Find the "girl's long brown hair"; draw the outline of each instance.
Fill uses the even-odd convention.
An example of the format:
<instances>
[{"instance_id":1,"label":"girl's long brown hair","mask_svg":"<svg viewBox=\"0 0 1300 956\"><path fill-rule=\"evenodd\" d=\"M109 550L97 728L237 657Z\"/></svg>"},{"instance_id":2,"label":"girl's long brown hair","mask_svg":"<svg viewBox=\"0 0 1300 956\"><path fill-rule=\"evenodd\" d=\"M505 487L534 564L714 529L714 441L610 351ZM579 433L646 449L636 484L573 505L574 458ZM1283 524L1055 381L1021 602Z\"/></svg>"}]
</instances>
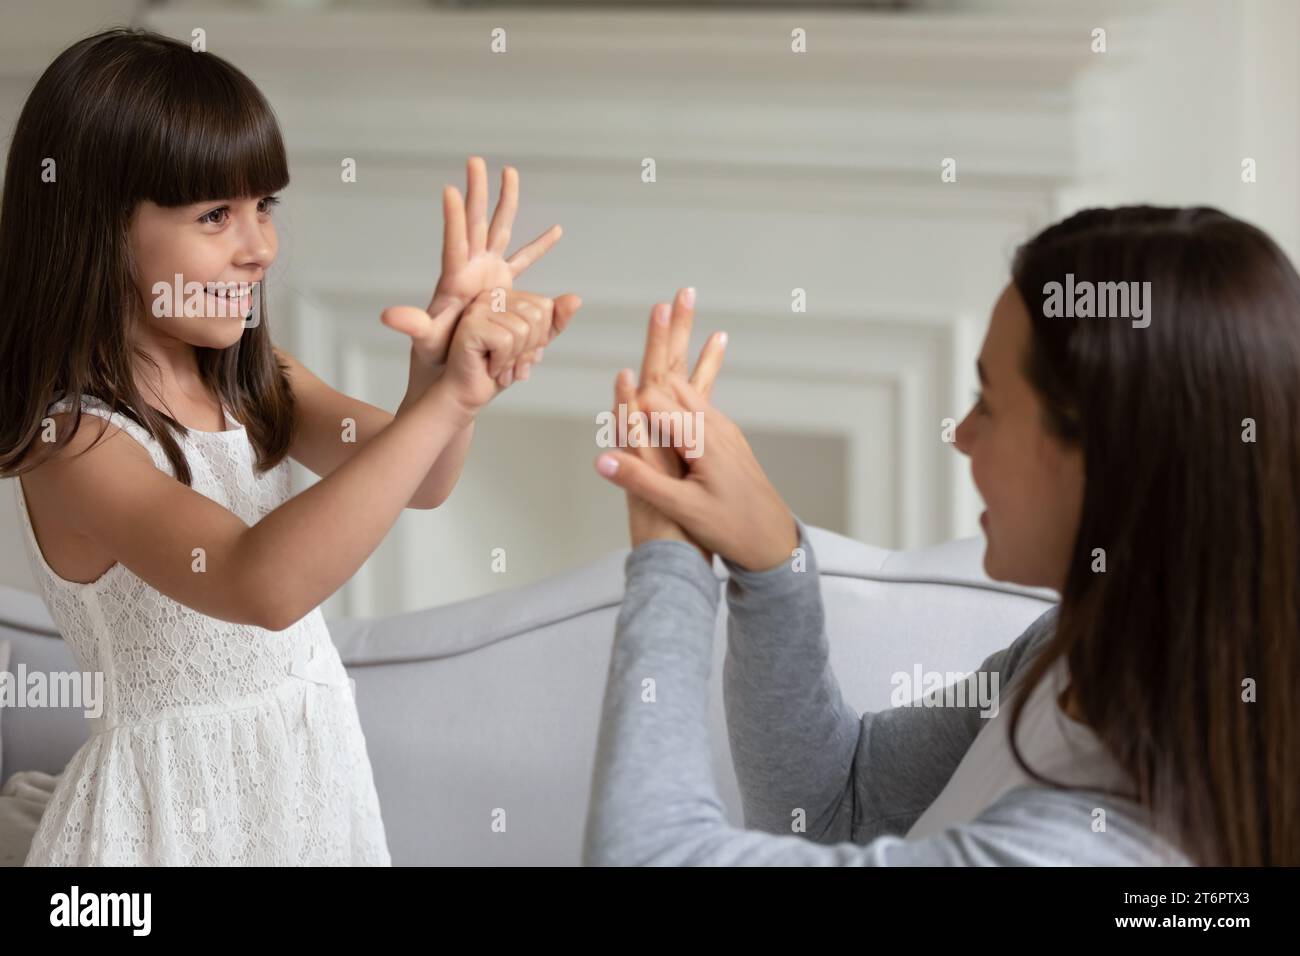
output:
<instances>
[{"instance_id":1,"label":"girl's long brown hair","mask_svg":"<svg viewBox=\"0 0 1300 956\"><path fill-rule=\"evenodd\" d=\"M1033 323L1025 373L1043 400L1049 431L1083 449L1086 482L1080 528L1063 590L1055 636L1029 668L1025 686L1032 688L1059 656L1067 658L1074 696L1086 721L1132 779L1135 798L1150 811L1154 826L1198 863L1213 865L1300 865L1300 414L1300 278L1286 256L1264 232L1214 209L1138 207L1086 210L1048 228L1018 249L1011 273ZM1066 318L1045 313L1046 283L1150 281L1149 326L1136 328L1127 318ZM1021 767L1044 783L1015 748L1015 729L1028 695L1018 695L1011 720L1012 749ZM1105 572L1093 572L1096 548L1105 549Z\"/></svg>"},{"instance_id":2,"label":"girl's long brown hair","mask_svg":"<svg viewBox=\"0 0 1300 956\"><path fill-rule=\"evenodd\" d=\"M60 54L40 77L25 104L12 136L0 209L0 393L0 477L22 474L45 458L23 461L40 434L49 404L62 396L72 399L73 421L46 450L49 454L66 444L79 425L81 396L94 395L144 427L162 445L179 481L191 483L190 470L173 434L187 429L143 400L133 373L136 361L149 359L134 343L147 306L134 281L128 228L138 203L145 199L168 208L222 198L259 198L285 188L290 177L279 127L267 102L247 76L223 59L158 34L132 29L114 29L81 40ZM283 460L293 439L293 399L285 370L272 352L265 279L261 287L261 320L228 349L195 348L201 377L245 426L263 472Z\"/></svg>"}]
</instances>

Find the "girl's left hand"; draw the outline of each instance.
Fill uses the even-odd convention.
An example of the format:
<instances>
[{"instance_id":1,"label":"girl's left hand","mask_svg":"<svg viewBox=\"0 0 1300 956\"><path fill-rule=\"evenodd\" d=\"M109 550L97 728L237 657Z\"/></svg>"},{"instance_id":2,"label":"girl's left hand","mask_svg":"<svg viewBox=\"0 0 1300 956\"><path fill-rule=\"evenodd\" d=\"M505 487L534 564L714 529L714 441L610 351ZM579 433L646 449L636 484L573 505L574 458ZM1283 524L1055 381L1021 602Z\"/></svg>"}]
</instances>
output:
<instances>
[{"instance_id":1,"label":"girl's left hand","mask_svg":"<svg viewBox=\"0 0 1300 956\"><path fill-rule=\"evenodd\" d=\"M488 194L485 161L480 157L471 157L467 164L467 193L464 202L458 189L448 185L443 192L444 230L442 272L429 306L424 310L408 306L386 308L380 318L386 325L412 337L414 355L430 368L444 364L456 324L464 308L483 291L513 288L513 280L548 252L563 234L557 224L509 257L505 258L518 205L518 171L507 165L503 170L499 200L490 225L487 221ZM527 367L541 360L542 347L518 358L513 376L527 378Z\"/></svg>"}]
</instances>

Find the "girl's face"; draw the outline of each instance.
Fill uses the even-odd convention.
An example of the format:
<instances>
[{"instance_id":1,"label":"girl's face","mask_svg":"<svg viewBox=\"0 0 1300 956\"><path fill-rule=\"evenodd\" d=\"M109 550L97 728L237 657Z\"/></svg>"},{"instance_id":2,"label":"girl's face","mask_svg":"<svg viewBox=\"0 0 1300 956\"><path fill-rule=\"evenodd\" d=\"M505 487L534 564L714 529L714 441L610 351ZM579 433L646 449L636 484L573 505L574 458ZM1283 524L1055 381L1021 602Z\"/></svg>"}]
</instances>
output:
<instances>
[{"instance_id":1,"label":"girl's face","mask_svg":"<svg viewBox=\"0 0 1300 956\"><path fill-rule=\"evenodd\" d=\"M1032 335L1029 314L1014 285L1008 285L996 303L977 364L982 388L976 403L956 431L956 448L971 458L972 477L987 507L980 519L987 539L984 568L991 578L1032 586L1063 589L1080 520L1084 488L1084 464L1081 449L1066 444L1045 430L1042 403L1022 371Z\"/></svg>"},{"instance_id":2,"label":"girl's face","mask_svg":"<svg viewBox=\"0 0 1300 956\"><path fill-rule=\"evenodd\" d=\"M238 342L248 317L260 301L260 285L279 248L271 210L277 201L273 196L258 199L216 200L169 209L147 201L139 203L131 219L130 234L136 265L136 284L145 305L145 321L151 335L221 350ZM221 292L236 292L232 298L221 298Z\"/></svg>"}]
</instances>

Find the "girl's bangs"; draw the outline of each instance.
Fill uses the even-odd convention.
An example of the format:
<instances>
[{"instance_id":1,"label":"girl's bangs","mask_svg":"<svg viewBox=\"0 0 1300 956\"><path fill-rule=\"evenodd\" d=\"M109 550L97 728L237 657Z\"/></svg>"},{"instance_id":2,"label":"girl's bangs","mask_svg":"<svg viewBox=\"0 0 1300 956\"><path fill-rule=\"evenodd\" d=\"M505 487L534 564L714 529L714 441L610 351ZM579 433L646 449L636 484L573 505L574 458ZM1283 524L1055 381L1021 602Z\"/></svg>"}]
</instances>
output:
<instances>
[{"instance_id":1,"label":"girl's bangs","mask_svg":"<svg viewBox=\"0 0 1300 956\"><path fill-rule=\"evenodd\" d=\"M185 67L168 79L167 107L144 149L146 155L135 157L134 167L144 173L138 196L167 208L220 199L259 198L282 190L289 182L287 159L279 127L271 107L248 78L225 63L205 54L190 54L181 61Z\"/></svg>"}]
</instances>

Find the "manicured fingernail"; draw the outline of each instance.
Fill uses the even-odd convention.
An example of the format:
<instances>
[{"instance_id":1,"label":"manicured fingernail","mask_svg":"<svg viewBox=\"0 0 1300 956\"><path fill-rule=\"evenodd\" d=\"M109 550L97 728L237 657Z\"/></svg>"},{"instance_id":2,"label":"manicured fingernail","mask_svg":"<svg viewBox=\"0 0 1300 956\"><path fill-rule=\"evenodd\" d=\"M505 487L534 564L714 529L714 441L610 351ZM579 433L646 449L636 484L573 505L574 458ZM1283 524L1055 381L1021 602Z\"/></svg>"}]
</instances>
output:
<instances>
[{"instance_id":1,"label":"manicured fingernail","mask_svg":"<svg viewBox=\"0 0 1300 956\"><path fill-rule=\"evenodd\" d=\"M520 368L518 378L522 381L526 381L530 375L530 369L531 363L523 363Z\"/></svg>"},{"instance_id":2,"label":"manicured fingernail","mask_svg":"<svg viewBox=\"0 0 1300 956\"><path fill-rule=\"evenodd\" d=\"M669 315L668 306L663 303L658 303L655 307L654 319L657 324L661 326L665 326L669 324Z\"/></svg>"},{"instance_id":3,"label":"manicured fingernail","mask_svg":"<svg viewBox=\"0 0 1300 956\"><path fill-rule=\"evenodd\" d=\"M683 306L689 309L695 307L696 291L694 287L689 287L684 290L682 297Z\"/></svg>"},{"instance_id":4,"label":"manicured fingernail","mask_svg":"<svg viewBox=\"0 0 1300 956\"><path fill-rule=\"evenodd\" d=\"M630 387L633 379L633 374L631 369L625 368L618 373L618 378L620 386L625 387Z\"/></svg>"},{"instance_id":5,"label":"manicured fingernail","mask_svg":"<svg viewBox=\"0 0 1300 956\"><path fill-rule=\"evenodd\" d=\"M504 380L503 387L508 387L513 382L514 376L514 372L513 367L506 370L502 377Z\"/></svg>"},{"instance_id":6,"label":"manicured fingernail","mask_svg":"<svg viewBox=\"0 0 1300 956\"><path fill-rule=\"evenodd\" d=\"M718 341L719 345L725 347L728 341L728 334L724 331L719 333L718 337Z\"/></svg>"},{"instance_id":7,"label":"manicured fingernail","mask_svg":"<svg viewBox=\"0 0 1300 956\"><path fill-rule=\"evenodd\" d=\"M543 348L540 347L535 350L535 355L534 364L540 364L542 360L543 356Z\"/></svg>"},{"instance_id":8,"label":"manicured fingernail","mask_svg":"<svg viewBox=\"0 0 1300 956\"><path fill-rule=\"evenodd\" d=\"M597 461L597 469L599 473L606 477L611 477L617 472L618 466L618 460L608 455L601 455Z\"/></svg>"}]
</instances>

